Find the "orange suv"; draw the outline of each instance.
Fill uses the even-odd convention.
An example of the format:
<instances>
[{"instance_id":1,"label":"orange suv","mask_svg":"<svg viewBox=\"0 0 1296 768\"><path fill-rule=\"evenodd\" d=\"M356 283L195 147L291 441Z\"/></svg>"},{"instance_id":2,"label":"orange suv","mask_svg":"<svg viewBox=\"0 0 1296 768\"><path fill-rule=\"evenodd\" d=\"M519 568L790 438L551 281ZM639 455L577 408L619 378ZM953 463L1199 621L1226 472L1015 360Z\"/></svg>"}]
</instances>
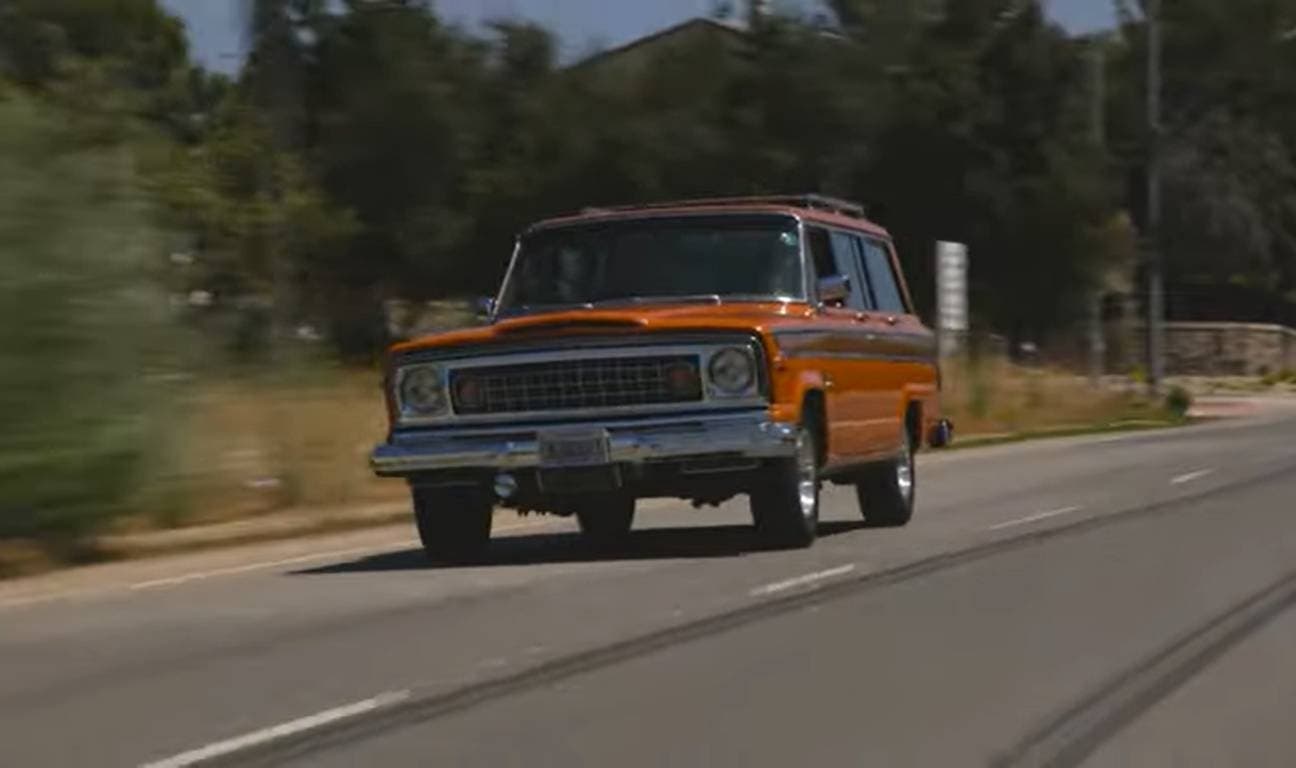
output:
<instances>
[{"instance_id":1,"label":"orange suv","mask_svg":"<svg viewBox=\"0 0 1296 768\"><path fill-rule=\"evenodd\" d=\"M377 474L408 479L421 543L434 559L465 559L481 552L489 540L494 507L575 516L585 536L607 544L628 536L639 498L670 497L710 506L746 493L757 532L772 546L805 547L815 539L822 482L855 485L865 522L881 526L904 526L913 515L916 480L913 454L922 441L943 446L951 429L941 417L934 335L916 316L890 238L856 205L815 195L707 200L593 210L532 225L519 238L497 298L482 301L487 325L404 342L391 348L385 377L391 432L370 458Z\"/></svg>"}]
</instances>

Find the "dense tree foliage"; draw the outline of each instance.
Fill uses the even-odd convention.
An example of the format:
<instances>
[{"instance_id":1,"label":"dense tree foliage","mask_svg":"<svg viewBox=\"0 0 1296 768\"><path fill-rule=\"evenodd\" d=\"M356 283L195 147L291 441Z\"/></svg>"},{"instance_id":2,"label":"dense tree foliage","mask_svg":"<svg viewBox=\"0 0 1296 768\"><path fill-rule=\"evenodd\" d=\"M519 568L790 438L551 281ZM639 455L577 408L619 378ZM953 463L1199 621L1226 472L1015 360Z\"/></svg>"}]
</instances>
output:
<instances>
[{"instance_id":1,"label":"dense tree foliage","mask_svg":"<svg viewBox=\"0 0 1296 768\"><path fill-rule=\"evenodd\" d=\"M0 6L0 67L17 87L112 129L125 113L167 137L148 173L171 227L187 236L196 259L184 286L212 297L199 320L244 352L304 324L323 329L345 355L365 358L386 342L382 305L391 298L419 300L488 290L500 276L513 234L530 219L588 205L704 195L818 191L860 199L895 233L923 309L931 306L931 251L936 239L966 240L974 252L973 305L980 326L1018 338L1037 338L1073 324L1093 287L1130 252L1126 213L1141 218L1148 137L1144 125L1144 36L1137 6L1123 2L1124 24L1110 36L1076 40L1048 21L1036 0L832 0L830 18L758 18L738 32L713 28L581 63L562 62L550 32L527 24L502 22L476 34L442 23L430 1L245 0L251 55L234 83L193 67L178 23L150 0L5 0ZM1296 323L1296 99L1290 86L1296 71L1296 0L1166 0L1165 228L1173 314L1182 317L1240 317ZM1097 112L1091 54L1105 54L1105 99Z\"/></svg>"}]
</instances>

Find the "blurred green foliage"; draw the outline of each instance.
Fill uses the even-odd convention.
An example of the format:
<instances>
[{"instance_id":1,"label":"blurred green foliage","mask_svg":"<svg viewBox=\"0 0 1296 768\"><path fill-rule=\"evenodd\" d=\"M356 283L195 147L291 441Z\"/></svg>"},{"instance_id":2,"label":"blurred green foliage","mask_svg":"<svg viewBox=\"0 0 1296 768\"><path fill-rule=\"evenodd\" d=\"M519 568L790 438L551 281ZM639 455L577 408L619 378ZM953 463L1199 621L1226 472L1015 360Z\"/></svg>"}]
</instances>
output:
<instances>
[{"instance_id":1,"label":"blurred green foliage","mask_svg":"<svg viewBox=\"0 0 1296 768\"><path fill-rule=\"evenodd\" d=\"M0 336L0 537L39 537L65 549L119 513L135 489L143 460L167 411L168 372L175 372L174 320L158 283L149 278L157 274L166 243L151 214L154 204L135 169L135 155L126 143L89 142L59 111L12 92L0 99Z\"/></svg>"}]
</instances>

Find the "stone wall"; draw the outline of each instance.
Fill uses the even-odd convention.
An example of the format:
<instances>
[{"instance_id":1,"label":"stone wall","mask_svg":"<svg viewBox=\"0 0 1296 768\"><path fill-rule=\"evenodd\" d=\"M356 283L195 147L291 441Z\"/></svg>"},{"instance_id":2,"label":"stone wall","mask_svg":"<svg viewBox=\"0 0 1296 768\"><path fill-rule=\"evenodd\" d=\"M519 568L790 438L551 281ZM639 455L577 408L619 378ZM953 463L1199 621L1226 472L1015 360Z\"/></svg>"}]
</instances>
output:
<instances>
[{"instance_id":1,"label":"stone wall","mask_svg":"<svg viewBox=\"0 0 1296 768\"><path fill-rule=\"evenodd\" d=\"M1262 376L1275 372L1296 370L1296 330L1276 325L1218 322L1173 322L1166 325L1165 334L1166 371L1168 375L1221 376ZM1127 330L1121 347L1124 368L1129 369L1142 364L1143 345L1142 328L1135 327Z\"/></svg>"}]
</instances>

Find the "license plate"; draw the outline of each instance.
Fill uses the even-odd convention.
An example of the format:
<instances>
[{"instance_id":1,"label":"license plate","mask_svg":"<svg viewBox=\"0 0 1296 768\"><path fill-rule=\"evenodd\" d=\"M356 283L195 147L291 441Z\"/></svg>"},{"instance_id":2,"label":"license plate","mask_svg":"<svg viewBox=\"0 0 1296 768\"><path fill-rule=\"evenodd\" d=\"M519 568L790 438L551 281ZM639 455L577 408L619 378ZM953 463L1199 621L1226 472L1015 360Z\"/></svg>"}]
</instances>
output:
<instances>
[{"instance_id":1,"label":"license plate","mask_svg":"<svg viewBox=\"0 0 1296 768\"><path fill-rule=\"evenodd\" d=\"M546 467L560 468L565 467L585 467L610 464L609 440L606 432L542 433L538 440L541 466Z\"/></svg>"}]
</instances>

